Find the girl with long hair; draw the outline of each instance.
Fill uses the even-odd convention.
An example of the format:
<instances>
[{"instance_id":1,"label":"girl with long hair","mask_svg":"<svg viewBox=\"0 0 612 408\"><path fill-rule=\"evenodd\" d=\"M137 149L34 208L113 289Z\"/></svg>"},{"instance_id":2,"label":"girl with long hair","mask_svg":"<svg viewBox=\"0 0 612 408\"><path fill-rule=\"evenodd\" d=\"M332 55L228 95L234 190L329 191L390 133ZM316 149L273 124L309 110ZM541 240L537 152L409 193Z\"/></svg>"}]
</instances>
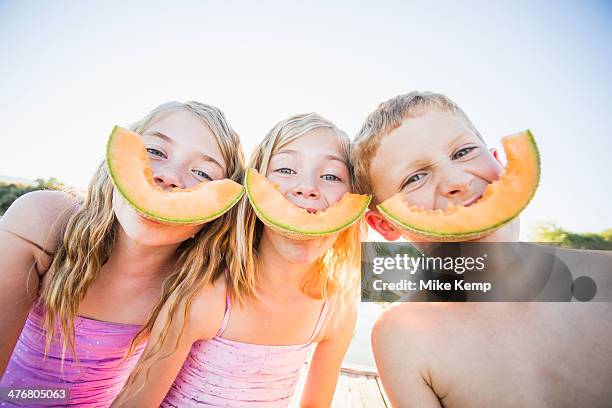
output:
<instances>
[{"instance_id":1,"label":"girl with long hair","mask_svg":"<svg viewBox=\"0 0 612 408\"><path fill-rule=\"evenodd\" d=\"M106 165L103 161L90 182L86 196L82 199L65 193L44 191L27 194L16 201L0 221L0 281L0 327L3 339L0 349L0 387L17 388L63 388L67 394L62 406L108 407L118 393L139 356L161 308L168 300L205 276L225 267L229 226L235 224L236 209L205 225L175 225L163 224L144 218L129 205L113 186ZM197 102L169 102L159 106L129 128L141 136L149 157L154 181L161 189L188 188L202 182L227 178L240 182L244 171L244 161L239 138L218 108ZM4 403L17 402L5 396ZM34 406L35 402L27 401L26 406Z\"/></svg>"},{"instance_id":2,"label":"girl with long hair","mask_svg":"<svg viewBox=\"0 0 612 408\"><path fill-rule=\"evenodd\" d=\"M311 349L315 346L301 403L305 406L329 406L332 400L342 360L352 336L356 319L356 297L360 258L360 239L364 224L359 222L339 233L305 240L290 238L262 224L245 196L239 206L237 220L232 235L236 241L235 256L226 273L210 278L195 292L186 297L177 296L164 307L168 312L160 314L145 351L113 407L169 407L285 407L290 403L302 368ZM277 124L254 151L249 165L276 184L286 199L309 212L323 211L352 189L352 173L349 161L349 140L345 133L316 113L293 116Z\"/></svg>"}]
</instances>

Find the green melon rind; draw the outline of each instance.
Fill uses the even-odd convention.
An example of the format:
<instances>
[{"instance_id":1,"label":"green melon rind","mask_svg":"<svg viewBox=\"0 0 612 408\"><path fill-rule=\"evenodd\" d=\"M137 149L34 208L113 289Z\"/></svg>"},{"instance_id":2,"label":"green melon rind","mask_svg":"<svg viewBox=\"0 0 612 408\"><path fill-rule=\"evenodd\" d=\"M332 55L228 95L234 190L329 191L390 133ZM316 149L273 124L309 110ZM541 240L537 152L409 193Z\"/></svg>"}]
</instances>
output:
<instances>
[{"instance_id":1,"label":"green melon rind","mask_svg":"<svg viewBox=\"0 0 612 408\"><path fill-rule=\"evenodd\" d=\"M467 233L443 233L435 232L423 229L419 229L408 225L402 222L397 218L390 214L390 213L383 210L379 206L379 209L386 219L390 221L393 225L401 229L403 229L422 237L444 241L465 240L476 239L488 234L500 228L513 220L516 216L503 221L489 228Z\"/></svg>"},{"instance_id":2,"label":"green melon rind","mask_svg":"<svg viewBox=\"0 0 612 408\"><path fill-rule=\"evenodd\" d=\"M129 205L144 216L154 220L172 224L183 224L188 225L204 223L211 221L221 216L228 211L240 200L244 193L244 187L239 191L226 207L204 218L176 219L165 217L147 209L140 207L130 199L124 188L121 184L114 170L113 171L112 158L110 152L111 146L114 139L118 133L125 131L122 127L115 125L108 140L106 148L106 162L109 173L114 185Z\"/></svg>"},{"instance_id":3,"label":"green melon rind","mask_svg":"<svg viewBox=\"0 0 612 408\"><path fill-rule=\"evenodd\" d=\"M381 204L377 206L378 210L390 221L397 227L404 229L421 236L429 238L444 240L461 240L476 239L492 232L504 226L513 220L525 209L532 199L539 185L541 174L541 166L540 153L536 142L531 131L528 129L522 133L526 133L537 162L537 176L536 183L532 191L530 196L526 201L524 205L518 212L502 221L487 228L466 233L445 233L428 230L414 227L405 223L385 209Z\"/></svg>"},{"instance_id":4,"label":"green melon rind","mask_svg":"<svg viewBox=\"0 0 612 408\"><path fill-rule=\"evenodd\" d=\"M368 196L359 212L352 218L341 226L327 230L314 232L310 231L306 231L295 228L295 226L288 225L275 221L264 213L256 204L249 185L249 173L247 170L245 178L245 183L247 196L255 212L261 221L272 226L288 232L292 234L297 234L310 237L319 237L329 235L341 231L350 226L360 219L367 209L372 197Z\"/></svg>"}]
</instances>

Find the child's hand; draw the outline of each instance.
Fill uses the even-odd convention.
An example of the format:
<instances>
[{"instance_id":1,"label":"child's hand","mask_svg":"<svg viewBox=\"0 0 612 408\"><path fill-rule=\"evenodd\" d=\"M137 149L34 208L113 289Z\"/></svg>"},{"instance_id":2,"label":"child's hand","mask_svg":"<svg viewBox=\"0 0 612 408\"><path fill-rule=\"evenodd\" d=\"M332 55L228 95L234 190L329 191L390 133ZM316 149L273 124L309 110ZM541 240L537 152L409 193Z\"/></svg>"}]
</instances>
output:
<instances>
[{"instance_id":1,"label":"child's hand","mask_svg":"<svg viewBox=\"0 0 612 408\"><path fill-rule=\"evenodd\" d=\"M520 224L520 218L518 217L503 227L497 230L490 234L476 240L471 242L519 242Z\"/></svg>"}]
</instances>

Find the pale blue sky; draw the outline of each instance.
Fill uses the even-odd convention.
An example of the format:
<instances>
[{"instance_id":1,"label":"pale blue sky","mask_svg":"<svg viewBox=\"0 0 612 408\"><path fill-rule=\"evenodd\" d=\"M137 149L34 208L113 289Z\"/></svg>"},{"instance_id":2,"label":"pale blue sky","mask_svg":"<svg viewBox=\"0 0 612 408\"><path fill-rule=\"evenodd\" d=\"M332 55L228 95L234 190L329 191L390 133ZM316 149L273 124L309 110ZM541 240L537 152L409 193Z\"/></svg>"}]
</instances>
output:
<instances>
[{"instance_id":1,"label":"pale blue sky","mask_svg":"<svg viewBox=\"0 0 612 408\"><path fill-rule=\"evenodd\" d=\"M295 112L318 111L354 136L365 116L383 100L414 89L444 92L459 103L492 146L499 147L498 140L502 135L531 127L539 143L543 162L542 186L523 216L523 236L536 221L555 221L567 228L579 231L597 231L612 227L610 179L612 144L612 6L607 2L512 1L458 2L454 1L410 2L322 2L317 5L301 5L284 2L182 2L180 6L170 2L86 2L0 1L0 120L2 125L0 175L34 178L51 176L84 188L97 162L102 158L107 135L114 124L129 124L163 101L194 99L220 106L242 138L247 153L274 123Z\"/></svg>"}]
</instances>

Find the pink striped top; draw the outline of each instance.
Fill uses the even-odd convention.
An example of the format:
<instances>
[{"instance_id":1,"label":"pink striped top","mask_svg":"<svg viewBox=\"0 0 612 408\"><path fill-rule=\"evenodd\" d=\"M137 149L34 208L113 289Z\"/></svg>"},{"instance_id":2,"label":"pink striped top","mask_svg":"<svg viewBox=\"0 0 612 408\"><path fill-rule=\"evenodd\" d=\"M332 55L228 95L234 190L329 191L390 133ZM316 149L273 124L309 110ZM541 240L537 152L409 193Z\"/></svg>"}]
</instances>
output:
<instances>
[{"instance_id":1,"label":"pink striped top","mask_svg":"<svg viewBox=\"0 0 612 408\"><path fill-rule=\"evenodd\" d=\"M328 301L324 303L316 325L308 342L296 345L262 345L246 343L225 339L221 337L227 326L230 314L231 303L228 295L226 302L226 311L220 328L213 339L194 343L190 352L178 375L161 405L165 408L172 407L231 407L268 408L287 407L294 393L301 369L312 347L313 341L323 325L328 311Z\"/></svg>"},{"instance_id":2,"label":"pink striped top","mask_svg":"<svg viewBox=\"0 0 612 408\"><path fill-rule=\"evenodd\" d=\"M61 365L62 348L60 342L52 342L49 352L44 359L45 339L45 331L43 327L44 307L37 303L30 312L0 384L0 386L13 389L34 388L42 389L55 387L67 389L69 397L65 402L39 400L19 403L7 397L0 397L0 406L46 407L50 406L65 407L108 407L120 391L130 372L144 349L144 344L140 345L126 361L122 361L132 339L142 326L138 325L108 322L76 316L74 320L76 354L79 361L74 360L72 352L66 350L63 371Z\"/></svg>"}]
</instances>

